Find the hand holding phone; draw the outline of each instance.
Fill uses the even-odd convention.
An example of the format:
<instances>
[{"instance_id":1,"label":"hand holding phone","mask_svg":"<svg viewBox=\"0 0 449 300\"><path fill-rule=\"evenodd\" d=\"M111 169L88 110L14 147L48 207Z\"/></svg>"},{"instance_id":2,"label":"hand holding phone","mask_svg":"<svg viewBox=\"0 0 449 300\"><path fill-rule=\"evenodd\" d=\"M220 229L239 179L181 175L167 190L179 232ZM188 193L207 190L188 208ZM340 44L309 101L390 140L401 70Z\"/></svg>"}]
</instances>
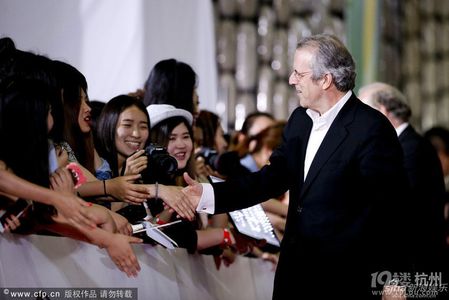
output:
<instances>
[{"instance_id":1,"label":"hand holding phone","mask_svg":"<svg viewBox=\"0 0 449 300\"><path fill-rule=\"evenodd\" d=\"M71 173L74 184L74 188L76 189L87 181L85 176L83 172L79 166L75 163L71 162L73 163L69 163L66 167Z\"/></svg>"},{"instance_id":2,"label":"hand holding phone","mask_svg":"<svg viewBox=\"0 0 449 300\"><path fill-rule=\"evenodd\" d=\"M11 219L12 214L13 215L17 217L18 219L24 214L31 205L32 204L23 199L19 199L6 208L1 210L0 211L0 231L2 234L5 230L6 225L7 227L7 218Z\"/></svg>"}]
</instances>

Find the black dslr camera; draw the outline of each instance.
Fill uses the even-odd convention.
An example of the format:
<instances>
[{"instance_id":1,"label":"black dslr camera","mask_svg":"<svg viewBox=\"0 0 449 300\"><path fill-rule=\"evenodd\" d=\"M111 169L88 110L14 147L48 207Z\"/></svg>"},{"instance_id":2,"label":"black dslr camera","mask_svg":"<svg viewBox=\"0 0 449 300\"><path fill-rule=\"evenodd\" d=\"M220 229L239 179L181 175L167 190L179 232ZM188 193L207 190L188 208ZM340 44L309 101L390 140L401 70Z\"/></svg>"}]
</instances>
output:
<instances>
[{"instance_id":1,"label":"black dslr camera","mask_svg":"<svg viewBox=\"0 0 449 300\"><path fill-rule=\"evenodd\" d=\"M178 168L176 159L169 155L167 151L164 147L153 144L149 144L145 149L145 154L148 158L148 164L146 169L141 173L143 182L147 184L152 184L156 182L163 184L171 184Z\"/></svg>"},{"instance_id":2,"label":"black dslr camera","mask_svg":"<svg viewBox=\"0 0 449 300\"><path fill-rule=\"evenodd\" d=\"M247 169L240 164L240 158L236 151L231 151L220 154L215 150L207 147L202 147L195 157L203 157L205 161L205 164L210 166L213 170L225 176L237 176L243 174L249 173L248 169Z\"/></svg>"},{"instance_id":3,"label":"black dslr camera","mask_svg":"<svg viewBox=\"0 0 449 300\"><path fill-rule=\"evenodd\" d=\"M203 157L205 161L205 164L210 166L213 170L217 170L219 158L220 156L217 151L211 148L207 147L202 147L198 153L197 152L196 157Z\"/></svg>"},{"instance_id":4,"label":"black dslr camera","mask_svg":"<svg viewBox=\"0 0 449 300\"><path fill-rule=\"evenodd\" d=\"M144 155L146 155L148 159L147 167L141 172L142 179L142 183L147 184L153 184L157 182L161 184L170 185L174 184L174 180L178 167L176 159L169 155L166 148L154 144L150 144L145 149ZM116 212L125 217L130 223L136 223L144 219L147 214L146 210L141 205L129 205ZM161 201L147 201L148 207L154 215L158 213L164 209L163 202Z\"/></svg>"}]
</instances>

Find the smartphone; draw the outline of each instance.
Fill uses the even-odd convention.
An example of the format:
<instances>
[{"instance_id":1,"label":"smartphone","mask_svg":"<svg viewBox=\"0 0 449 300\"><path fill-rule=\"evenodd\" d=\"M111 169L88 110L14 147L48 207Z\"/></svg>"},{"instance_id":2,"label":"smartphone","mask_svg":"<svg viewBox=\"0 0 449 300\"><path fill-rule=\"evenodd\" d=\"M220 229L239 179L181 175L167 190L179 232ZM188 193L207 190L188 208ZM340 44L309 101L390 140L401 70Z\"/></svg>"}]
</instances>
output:
<instances>
[{"instance_id":1,"label":"smartphone","mask_svg":"<svg viewBox=\"0 0 449 300\"><path fill-rule=\"evenodd\" d=\"M23 199L19 199L6 208L1 210L0 211L0 231L2 234L5 230L5 226L7 225L6 219L11 217L11 215L15 215L18 218L26 211L31 204L27 201Z\"/></svg>"}]
</instances>

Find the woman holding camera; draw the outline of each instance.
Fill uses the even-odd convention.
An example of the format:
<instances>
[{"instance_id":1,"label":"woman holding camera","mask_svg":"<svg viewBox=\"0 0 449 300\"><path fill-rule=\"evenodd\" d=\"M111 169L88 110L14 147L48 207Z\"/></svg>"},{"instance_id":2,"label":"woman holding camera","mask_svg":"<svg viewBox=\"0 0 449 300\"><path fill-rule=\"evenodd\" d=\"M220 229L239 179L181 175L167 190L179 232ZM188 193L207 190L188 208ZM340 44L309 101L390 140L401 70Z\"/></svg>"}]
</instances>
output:
<instances>
[{"instance_id":1,"label":"woman holding camera","mask_svg":"<svg viewBox=\"0 0 449 300\"><path fill-rule=\"evenodd\" d=\"M139 177L135 175L111 178L111 171L108 162L98 154L94 145L94 138L91 126L91 109L87 91L88 87L84 75L70 64L59 61L51 61L61 97L60 102L62 109L55 109L51 111L55 121L54 127L51 133L58 159L64 166L68 162L75 162L79 164L87 178L87 182L78 188L78 192L81 197L86 197L109 208L111 207L110 201L122 201L130 203L141 203L149 197L149 193L145 187L132 183Z\"/></svg>"},{"instance_id":2,"label":"woman holding camera","mask_svg":"<svg viewBox=\"0 0 449 300\"><path fill-rule=\"evenodd\" d=\"M185 110L176 108L174 106L165 104L153 104L147 107L151 122L151 131L150 133L151 141L166 148L168 153L177 160L178 168L177 172L171 183L181 187L186 185L182 175L185 171L194 177L198 178L195 168L195 160L193 154L193 131L192 126L193 118L192 114ZM235 253L229 249L235 245L235 237L228 229L227 217L223 220L222 216L214 216L209 220L203 214L197 214L198 219L197 223L184 224L183 227L190 227L190 231L177 225L166 229L166 233L178 241L191 252L200 251L205 254L215 254L223 259L224 265L228 265L234 261L235 257ZM160 224L166 223L172 221L173 217L169 210L162 210L160 206L158 212L155 207L156 222Z\"/></svg>"},{"instance_id":3,"label":"woman holding camera","mask_svg":"<svg viewBox=\"0 0 449 300\"><path fill-rule=\"evenodd\" d=\"M123 175L130 176L134 176L136 180L142 177L141 173L149 171L148 160L145 149L149 142L149 126L150 122L147 110L141 101L130 96L124 95L119 95L107 102L100 115L97 122L98 138L98 148L99 154L107 160L111 167L113 179ZM178 213L181 217L191 219L193 218L193 209L190 208L190 203L183 198L176 187L146 183L145 185L139 184L150 192L148 197L154 196L157 193L164 202Z\"/></svg>"}]
</instances>

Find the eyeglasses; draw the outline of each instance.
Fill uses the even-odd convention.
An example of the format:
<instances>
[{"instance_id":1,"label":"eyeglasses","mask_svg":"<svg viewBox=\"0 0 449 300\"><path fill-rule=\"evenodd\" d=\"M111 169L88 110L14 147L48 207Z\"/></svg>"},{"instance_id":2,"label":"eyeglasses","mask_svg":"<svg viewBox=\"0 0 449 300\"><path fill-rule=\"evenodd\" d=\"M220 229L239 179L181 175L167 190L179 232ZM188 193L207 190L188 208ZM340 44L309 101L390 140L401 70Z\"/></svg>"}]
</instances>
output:
<instances>
[{"instance_id":1,"label":"eyeglasses","mask_svg":"<svg viewBox=\"0 0 449 300\"><path fill-rule=\"evenodd\" d=\"M298 80L298 81L302 79L303 77L304 79L304 76L310 73L312 73L312 71L299 72L295 70L294 69L293 74L296 80Z\"/></svg>"}]
</instances>

